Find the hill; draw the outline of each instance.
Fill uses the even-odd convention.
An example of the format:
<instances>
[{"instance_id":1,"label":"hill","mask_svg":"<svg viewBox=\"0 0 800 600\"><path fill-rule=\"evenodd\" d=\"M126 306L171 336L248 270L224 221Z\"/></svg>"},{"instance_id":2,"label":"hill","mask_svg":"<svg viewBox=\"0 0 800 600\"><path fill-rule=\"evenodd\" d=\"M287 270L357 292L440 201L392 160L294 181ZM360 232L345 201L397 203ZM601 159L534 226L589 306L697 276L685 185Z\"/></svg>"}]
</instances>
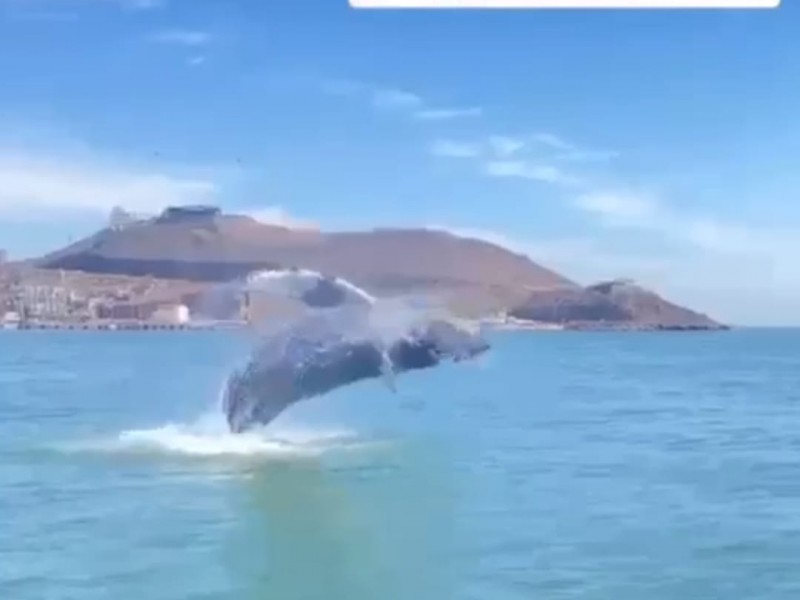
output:
<instances>
[{"instance_id":1,"label":"hill","mask_svg":"<svg viewBox=\"0 0 800 600\"><path fill-rule=\"evenodd\" d=\"M564 325L574 329L592 328L637 329L717 329L723 327L707 316L672 303L654 293L628 281L617 280L580 288L542 291L531 294L525 301L511 310L509 314L512 318Z\"/></svg>"},{"instance_id":2,"label":"hill","mask_svg":"<svg viewBox=\"0 0 800 600\"><path fill-rule=\"evenodd\" d=\"M37 266L47 268L212 282L226 281L254 270L294 266L312 269L346 278L376 294L432 293L446 298L468 313L483 313L519 302L533 290L578 287L575 283L523 256L484 241L458 237L445 232L422 229L378 229L360 232L324 232L291 229L260 223L248 217L222 214L214 209L192 208L168 210L158 218L105 229L92 236L37 260Z\"/></svg>"},{"instance_id":3,"label":"hill","mask_svg":"<svg viewBox=\"0 0 800 600\"><path fill-rule=\"evenodd\" d=\"M437 297L463 316L476 317L507 311L515 318L580 327L609 326L631 328L717 328L712 319L671 303L642 288L619 281L584 287L524 256L482 240L461 237L437 230L389 228L348 232L324 232L316 230L296 230L264 224L246 216L226 215L212 207L173 207L153 219L133 221L116 215L108 227L85 239L34 261L36 267L100 274L113 274L198 282L207 285L236 278L256 269L298 267L312 269L348 279L378 296L417 294Z\"/></svg>"}]
</instances>

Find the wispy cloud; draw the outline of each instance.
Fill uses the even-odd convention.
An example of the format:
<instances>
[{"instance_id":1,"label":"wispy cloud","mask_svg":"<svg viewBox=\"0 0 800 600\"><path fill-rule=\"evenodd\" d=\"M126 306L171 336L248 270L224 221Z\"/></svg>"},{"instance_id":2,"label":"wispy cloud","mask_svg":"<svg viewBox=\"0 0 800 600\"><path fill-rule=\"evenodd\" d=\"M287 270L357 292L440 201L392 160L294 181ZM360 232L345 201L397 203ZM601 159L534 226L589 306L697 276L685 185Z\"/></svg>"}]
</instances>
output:
<instances>
[{"instance_id":1,"label":"wispy cloud","mask_svg":"<svg viewBox=\"0 0 800 600\"><path fill-rule=\"evenodd\" d=\"M192 67L198 67L203 65L206 61L206 57L201 55L197 55L191 57L187 59L187 64Z\"/></svg>"},{"instance_id":2,"label":"wispy cloud","mask_svg":"<svg viewBox=\"0 0 800 600\"><path fill-rule=\"evenodd\" d=\"M430 151L433 155L437 156L453 158L473 158L479 156L482 150L478 144L461 142L446 140L436 140L430 146Z\"/></svg>"},{"instance_id":3,"label":"wispy cloud","mask_svg":"<svg viewBox=\"0 0 800 600\"><path fill-rule=\"evenodd\" d=\"M514 178L519 178L566 186L572 186L581 182L575 177L567 174L561 169L553 165L538 163L534 161L510 160L503 161L497 160L491 160L485 164L485 170L488 175L493 177Z\"/></svg>"},{"instance_id":4,"label":"wispy cloud","mask_svg":"<svg viewBox=\"0 0 800 600\"><path fill-rule=\"evenodd\" d=\"M492 150L498 157L503 158L510 156L522 150L525 146L525 142L520 139L512 137L495 135L489 137L488 142L489 145Z\"/></svg>"},{"instance_id":5,"label":"wispy cloud","mask_svg":"<svg viewBox=\"0 0 800 600\"><path fill-rule=\"evenodd\" d=\"M165 168L128 165L84 153L77 155L0 147L0 213L21 213L46 215L49 209L106 212L117 205L136 211L149 212L162 210L166 205L213 201L219 192L219 185L212 179L181 174Z\"/></svg>"},{"instance_id":6,"label":"wispy cloud","mask_svg":"<svg viewBox=\"0 0 800 600\"><path fill-rule=\"evenodd\" d=\"M491 177L524 179L574 189L579 188L585 183L578 164L582 159L597 158L594 151L582 148L554 134L537 133L526 135L508 135L494 134L482 139L467 141L437 140L430 147L431 154L441 157L460 158L473 158L478 172Z\"/></svg>"},{"instance_id":7,"label":"wispy cloud","mask_svg":"<svg viewBox=\"0 0 800 600\"><path fill-rule=\"evenodd\" d=\"M435 156L449 158L465 158L474 159L474 165L486 176L498 178L517 178L566 187L574 187L580 185L581 181L580 177L561 166L553 156L531 157L530 153L525 153L525 142L519 138L495 135L479 141L457 141L442 139L434 141L429 147L430 153Z\"/></svg>"},{"instance_id":8,"label":"wispy cloud","mask_svg":"<svg viewBox=\"0 0 800 600\"><path fill-rule=\"evenodd\" d=\"M800 317L793 317L788 298L800 304L800 265L794 257L800 254L800 226L771 224L757 225L688 207L678 207L644 185L626 185L626 177L609 163L601 171L584 169L584 162L613 159L617 154L588 149L552 133L526 135L493 135L479 140L437 141L428 148L436 157L465 159L479 174L496 178L513 178L554 186L565 209L584 216L582 238L539 240L513 239L502 232L481 230L459 231L525 252L535 260L585 282L617 276L630 276L670 298L729 322L764 324L800 322ZM764 302L771 298L783 301L780 316L763 313Z\"/></svg>"},{"instance_id":9,"label":"wispy cloud","mask_svg":"<svg viewBox=\"0 0 800 600\"><path fill-rule=\"evenodd\" d=\"M573 203L575 207L598 218L599 224L607 228L637 230L658 235L667 240L694 247L708 253L732 256L755 256L780 260L800 250L800 231L791 230L787 231L780 228L762 228L723 220L711 215L695 214L685 211L677 211L654 196L642 193L626 191L599 191L578 196ZM789 252L790 247L796 251Z\"/></svg>"},{"instance_id":10,"label":"wispy cloud","mask_svg":"<svg viewBox=\"0 0 800 600\"><path fill-rule=\"evenodd\" d=\"M149 36L150 41L157 43L178 45L194 47L206 45L212 41L213 37L211 34L205 31L182 29L172 29L155 32Z\"/></svg>"},{"instance_id":11,"label":"wispy cloud","mask_svg":"<svg viewBox=\"0 0 800 600\"><path fill-rule=\"evenodd\" d=\"M269 206L259 208L246 210L244 213L262 223L268 224L295 230L317 231L321 228L316 222L296 217L288 212L281 206Z\"/></svg>"},{"instance_id":12,"label":"wispy cloud","mask_svg":"<svg viewBox=\"0 0 800 600\"><path fill-rule=\"evenodd\" d=\"M484 113L480 107L470 107L468 108L438 109L425 109L419 110L414 113L414 117L420 120L438 121L462 118L479 117Z\"/></svg>"},{"instance_id":13,"label":"wispy cloud","mask_svg":"<svg viewBox=\"0 0 800 600\"><path fill-rule=\"evenodd\" d=\"M610 161L619 157L619 152L611 150L600 150L582 149L579 148L567 151L556 154L556 158L560 160L577 163L600 162L605 162Z\"/></svg>"},{"instance_id":14,"label":"wispy cloud","mask_svg":"<svg viewBox=\"0 0 800 600\"><path fill-rule=\"evenodd\" d=\"M411 91L350 80L334 80L324 82L321 87L324 93L335 96L366 99L376 110L391 111L401 113L420 121L439 121L478 117L482 115L483 111L481 107L442 106L432 103L421 95Z\"/></svg>"},{"instance_id":15,"label":"wispy cloud","mask_svg":"<svg viewBox=\"0 0 800 600\"><path fill-rule=\"evenodd\" d=\"M373 105L380 109L385 109L394 110L394 109L415 111L425 105L421 97L413 93L401 90L393 89L374 89L371 93L372 101Z\"/></svg>"},{"instance_id":16,"label":"wispy cloud","mask_svg":"<svg viewBox=\"0 0 800 600\"><path fill-rule=\"evenodd\" d=\"M536 133L531 136L531 140L536 143L558 150L565 151L572 151L576 149L576 147L559 136L549 133Z\"/></svg>"},{"instance_id":17,"label":"wispy cloud","mask_svg":"<svg viewBox=\"0 0 800 600\"><path fill-rule=\"evenodd\" d=\"M597 216L608 224L618 226L649 226L659 224L664 216L660 207L654 199L640 194L625 192L612 192L602 191L583 194L577 197L574 203L579 209Z\"/></svg>"}]
</instances>

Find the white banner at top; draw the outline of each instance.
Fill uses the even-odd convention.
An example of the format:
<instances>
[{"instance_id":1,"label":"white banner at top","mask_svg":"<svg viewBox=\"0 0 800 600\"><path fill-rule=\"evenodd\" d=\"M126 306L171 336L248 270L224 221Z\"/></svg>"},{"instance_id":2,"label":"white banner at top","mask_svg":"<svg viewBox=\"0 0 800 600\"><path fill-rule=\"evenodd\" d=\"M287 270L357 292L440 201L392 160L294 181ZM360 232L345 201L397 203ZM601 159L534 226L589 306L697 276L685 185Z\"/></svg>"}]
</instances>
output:
<instances>
[{"instance_id":1,"label":"white banner at top","mask_svg":"<svg viewBox=\"0 0 800 600\"><path fill-rule=\"evenodd\" d=\"M600 9L608 8L631 9L770 9L779 7L782 0L348 0L353 8L380 8L437 9L441 8L456 9Z\"/></svg>"}]
</instances>

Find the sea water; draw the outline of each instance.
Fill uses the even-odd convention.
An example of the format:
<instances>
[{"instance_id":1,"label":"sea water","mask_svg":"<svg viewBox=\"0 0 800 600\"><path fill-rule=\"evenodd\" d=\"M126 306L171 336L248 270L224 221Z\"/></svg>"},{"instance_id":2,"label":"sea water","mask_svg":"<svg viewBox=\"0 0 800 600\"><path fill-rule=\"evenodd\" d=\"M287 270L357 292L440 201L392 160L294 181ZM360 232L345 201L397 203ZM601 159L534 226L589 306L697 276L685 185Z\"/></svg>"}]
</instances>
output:
<instances>
[{"instance_id":1,"label":"sea water","mask_svg":"<svg viewBox=\"0 0 800 600\"><path fill-rule=\"evenodd\" d=\"M496 334L492 351L476 363L453 365L400 377L395 394L379 381L364 382L292 408L265 430L238 437L227 434L217 405L226 374L249 355L248 340L232 332L0 332L0 598L12 600L347 599L531 599L636 600L757 598L761 600L800 599L800 331L745 330L719 333L601 333L525 332Z\"/></svg>"}]
</instances>

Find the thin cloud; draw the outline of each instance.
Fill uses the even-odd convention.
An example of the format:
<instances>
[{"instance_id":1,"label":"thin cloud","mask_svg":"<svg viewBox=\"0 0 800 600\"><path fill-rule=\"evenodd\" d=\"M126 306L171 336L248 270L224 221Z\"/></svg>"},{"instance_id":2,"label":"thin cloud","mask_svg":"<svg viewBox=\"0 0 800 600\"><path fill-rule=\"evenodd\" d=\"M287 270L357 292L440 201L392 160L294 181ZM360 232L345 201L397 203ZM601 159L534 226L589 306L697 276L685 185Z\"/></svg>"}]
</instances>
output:
<instances>
[{"instance_id":1,"label":"thin cloud","mask_svg":"<svg viewBox=\"0 0 800 600\"><path fill-rule=\"evenodd\" d=\"M422 98L414 93L393 89L376 89L371 91L372 103L376 108L383 109L397 109L401 110L410 109L416 109L423 106L424 102Z\"/></svg>"},{"instance_id":2,"label":"thin cloud","mask_svg":"<svg viewBox=\"0 0 800 600\"><path fill-rule=\"evenodd\" d=\"M579 182L576 178L565 173L559 168L553 165L536 163L531 161L514 160L498 161L493 161L486 162L485 169L486 174L492 177L507 178L519 178L560 185L574 185Z\"/></svg>"},{"instance_id":3,"label":"thin cloud","mask_svg":"<svg viewBox=\"0 0 800 600\"><path fill-rule=\"evenodd\" d=\"M566 209L583 215L589 232L583 238L542 240L516 239L498 231L453 230L458 234L481 238L522 253L579 281L589 282L612 277L630 277L672 300L702 311L729 323L768 324L800 322L790 307L800 301L800 265L794 257L800 253L800 228L795 226L769 225L760 226L676 207L644 188L632 188L624 184L624 178L608 170L604 173L579 170L584 162L609 161L617 156L616 152L588 149L553 133L538 133L525 135L493 135L478 141L463 140L449 144L435 143L430 147L431 155L470 159L477 172L489 177L525 180L552 185L562 191ZM775 313L763 311L766 300L780 304ZM609 180L621 183L609 186Z\"/></svg>"},{"instance_id":4,"label":"thin cloud","mask_svg":"<svg viewBox=\"0 0 800 600\"><path fill-rule=\"evenodd\" d=\"M656 223L663 217L661 208L655 200L639 194L624 192L596 192L580 195L575 201L575 206L584 211L598 216L613 225L625 225L648 226Z\"/></svg>"},{"instance_id":5,"label":"thin cloud","mask_svg":"<svg viewBox=\"0 0 800 600\"><path fill-rule=\"evenodd\" d=\"M436 156L458 158L473 158L478 159L476 166L480 172L491 177L528 179L558 186L573 188L586 186L585 178L575 170L577 163L593 159L597 160L601 158L600 153L580 148L553 134L536 134L524 136L492 135L479 141L459 142L435 142L431 148L431 153Z\"/></svg>"},{"instance_id":6,"label":"thin cloud","mask_svg":"<svg viewBox=\"0 0 800 600\"><path fill-rule=\"evenodd\" d=\"M456 119L461 118L479 117L484 113L480 107L471 107L468 108L423 109L415 112L414 117L420 120L436 121Z\"/></svg>"},{"instance_id":7,"label":"thin cloud","mask_svg":"<svg viewBox=\"0 0 800 600\"><path fill-rule=\"evenodd\" d=\"M535 133L535 134L518 138L529 150L548 154L552 159L565 162L594 162L611 160L618 157L619 153L615 151L587 148L568 140L561 136L551 133Z\"/></svg>"},{"instance_id":8,"label":"thin cloud","mask_svg":"<svg viewBox=\"0 0 800 600\"><path fill-rule=\"evenodd\" d=\"M507 136L490 136L488 142L489 145L493 152L499 157L504 158L517 153L525 147L525 142L520 139Z\"/></svg>"},{"instance_id":9,"label":"thin cloud","mask_svg":"<svg viewBox=\"0 0 800 600\"><path fill-rule=\"evenodd\" d=\"M582 149L576 149L564 152L554 155L559 160L573 162L598 162L609 161L619 157L619 153L615 151L589 150Z\"/></svg>"},{"instance_id":10,"label":"thin cloud","mask_svg":"<svg viewBox=\"0 0 800 600\"><path fill-rule=\"evenodd\" d=\"M197 67L201 66L206 63L206 57L201 55L197 55L187 59L187 64L192 67Z\"/></svg>"},{"instance_id":11,"label":"thin cloud","mask_svg":"<svg viewBox=\"0 0 800 600\"><path fill-rule=\"evenodd\" d=\"M536 143L547 146L554 149L564 151L572 151L576 149L576 147L559 136L549 133L537 133L530 137Z\"/></svg>"},{"instance_id":12,"label":"thin cloud","mask_svg":"<svg viewBox=\"0 0 800 600\"><path fill-rule=\"evenodd\" d=\"M479 117L483 114L483 108L475 106L462 107L456 106L436 106L418 93L402 89L382 86L351 80L341 79L323 82L322 87L323 93L334 96L350 98L361 98L365 100L376 110L391 111L407 115L419 121L430 122Z\"/></svg>"},{"instance_id":13,"label":"thin cloud","mask_svg":"<svg viewBox=\"0 0 800 600\"><path fill-rule=\"evenodd\" d=\"M437 156L455 158L473 158L481 155L481 149L479 145L470 143L466 143L448 140L437 140L431 144L430 149L431 154Z\"/></svg>"},{"instance_id":14,"label":"thin cloud","mask_svg":"<svg viewBox=\"0 0 800 600\"><path fill-rule=\"evenodd\" d=\"M210 33L204 31L180 29L174 29L170 30L165 30L157 32L151 35L149 39L155 43L180 45L194 47L206 45L212 41L213 37Z\"/></svg>"},{"instance_id":15,"label":"thin cloud","mask_svg":"<svg viewBox=\"0 0 800 600\"><path fill-rule=\"evenodd\" d=\"M0 213L13 213L46 214L48 210L59 209L99 212L105 212L118 205L130 210L146 212L158 211L169 205L213 201L219 193L218 185L211 179L181 175L162 168L154 167L129 166L88 155L74 156L27 151L13 148L0 148Z\"/></svg>"},{"instance_id":16,"label":"thin cloud","mask_svg":"<svg viewBox=\"0 0 800 600\"><path fill-rule=\"evenodd\" d=\"M738 223L731 223L712 216L692 214L676 211L652 195L627 191L601 191L578 196L572 204L578 209L598 218L601 225L608 228L636 230L656 234L681 246L690 246L708 253L743 257L748 256L782 260L800 251L800 232L791 229L787 231L776 228L757 228Z\"/></svg>"}]
</instances>

